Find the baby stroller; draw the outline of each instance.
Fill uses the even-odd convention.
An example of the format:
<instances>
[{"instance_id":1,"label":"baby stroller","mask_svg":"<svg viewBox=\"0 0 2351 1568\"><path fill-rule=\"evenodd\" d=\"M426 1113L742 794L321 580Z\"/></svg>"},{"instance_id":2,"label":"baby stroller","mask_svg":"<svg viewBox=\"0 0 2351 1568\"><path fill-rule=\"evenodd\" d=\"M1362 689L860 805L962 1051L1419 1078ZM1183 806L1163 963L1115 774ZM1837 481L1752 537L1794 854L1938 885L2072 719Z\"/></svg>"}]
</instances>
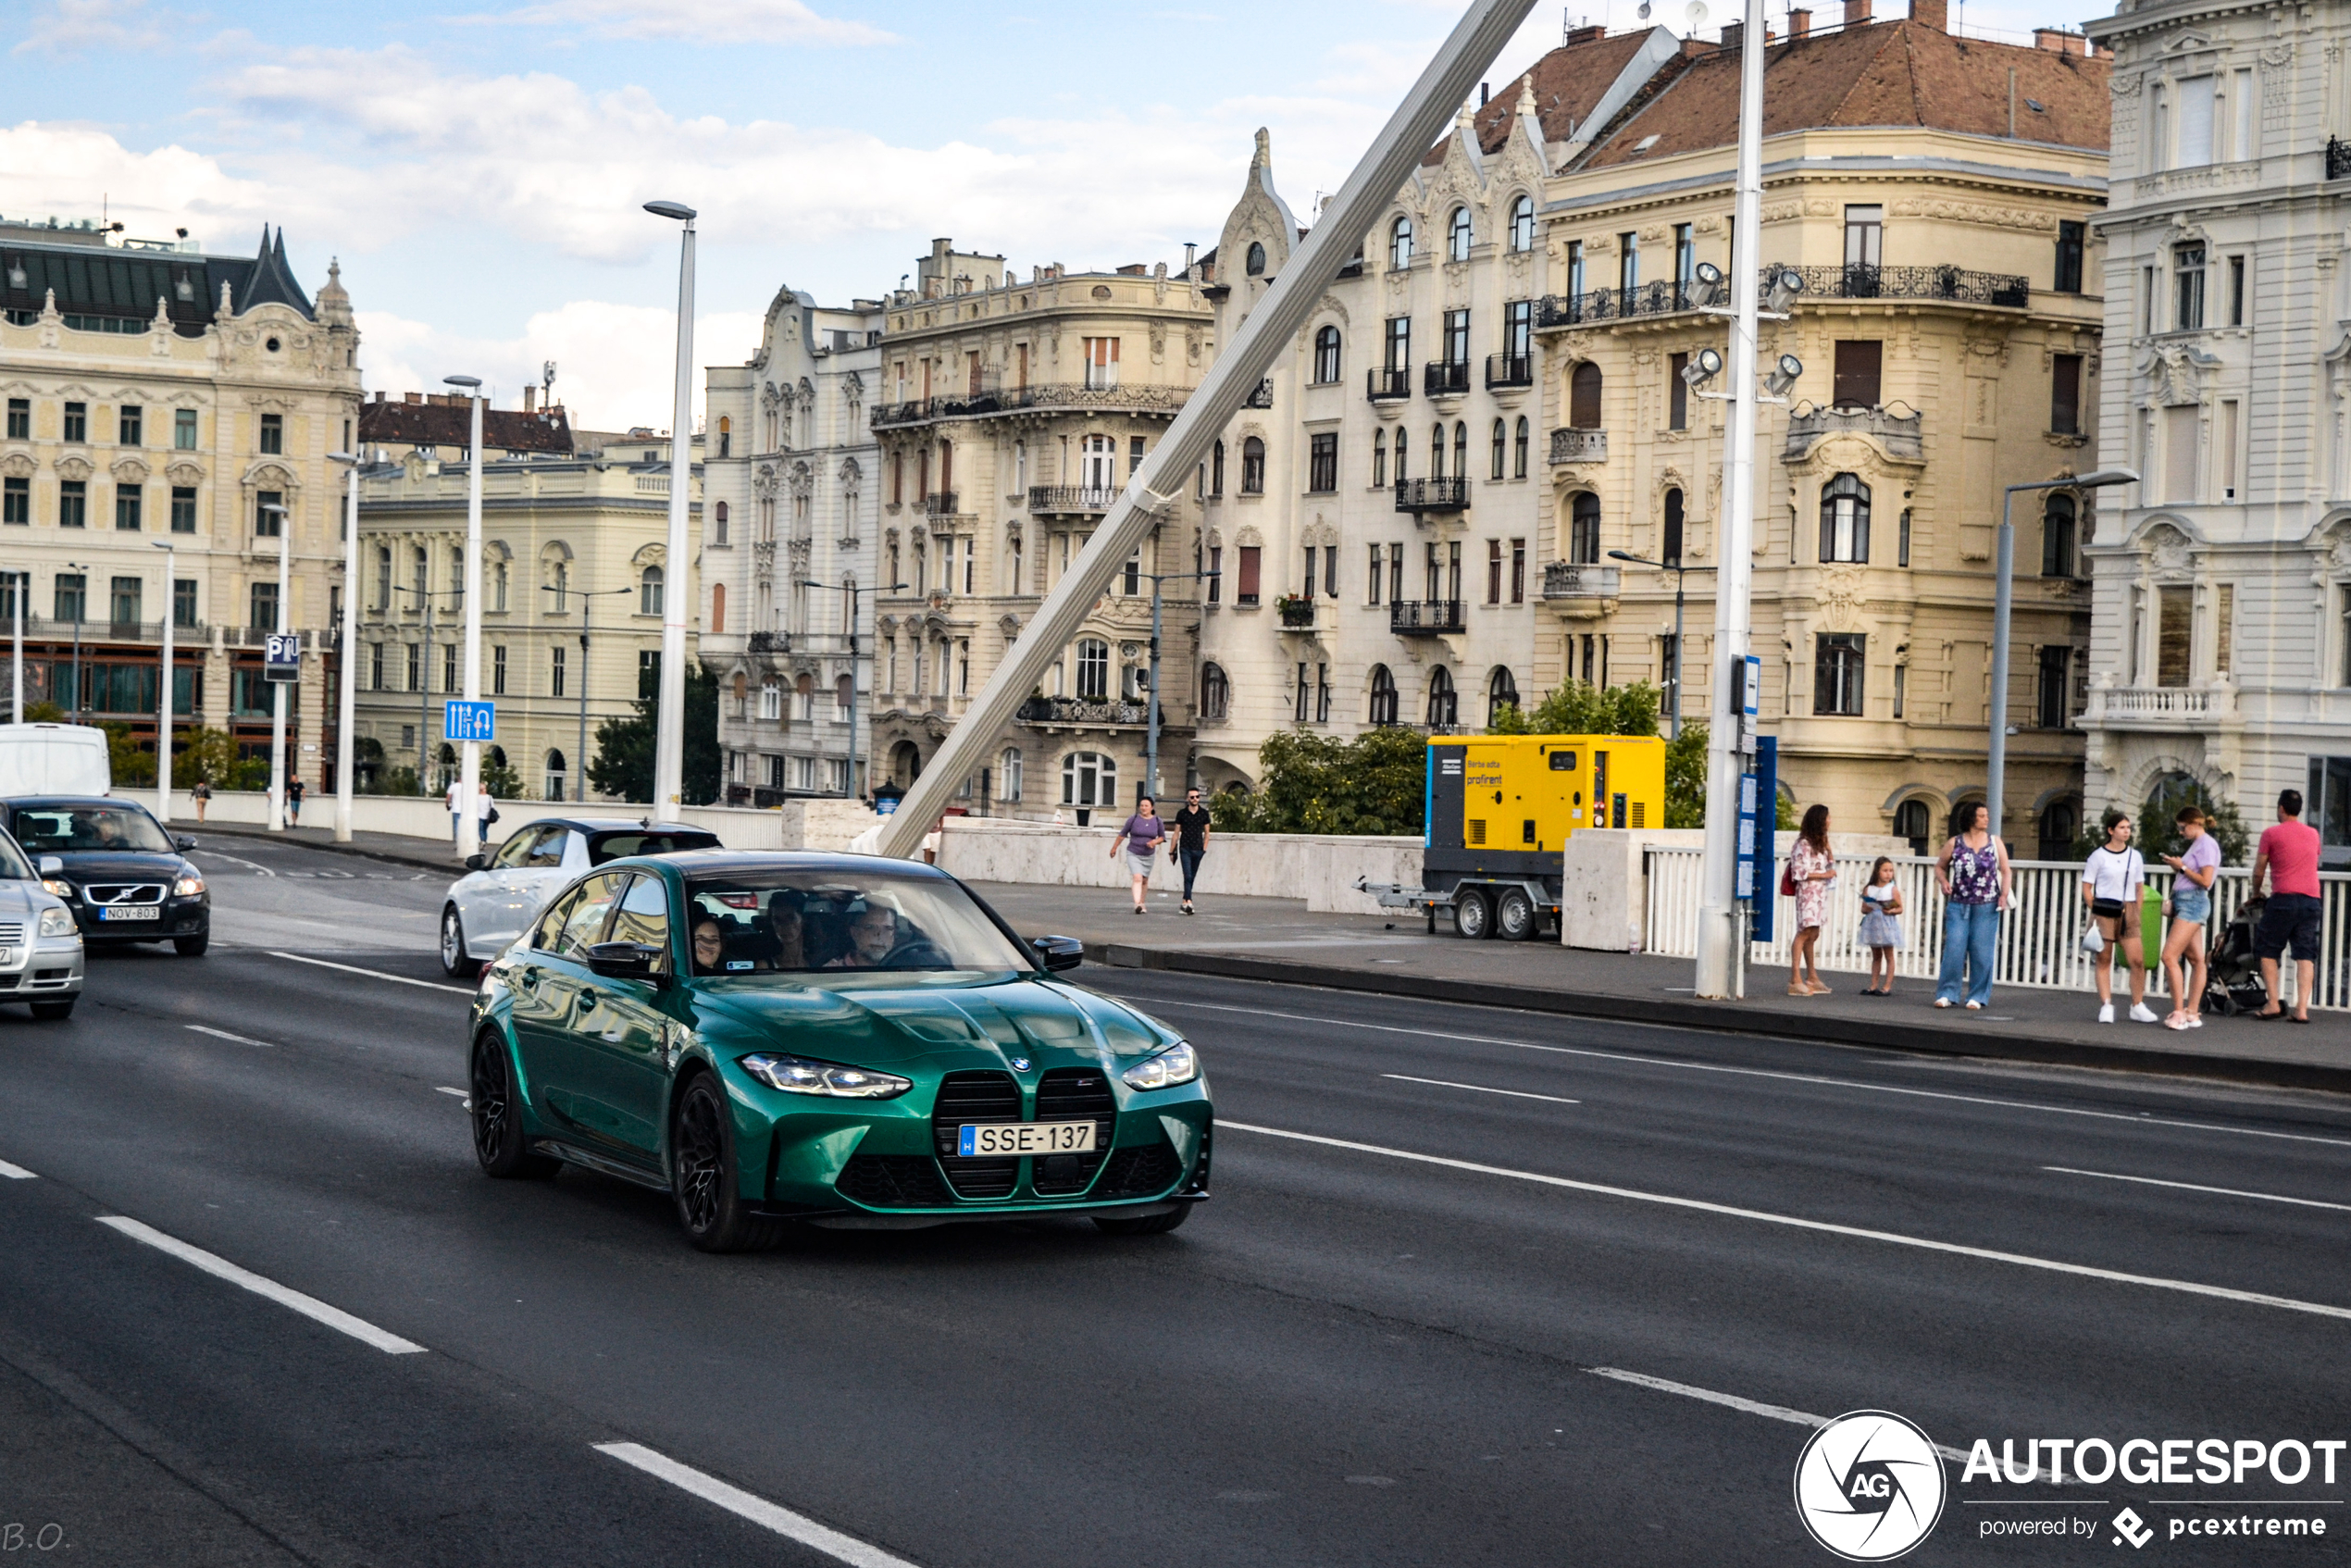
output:
<instances>
[{"instance_id":1,"label":"baby stroller","mask_svg":"<svg viewBox=\"0 0 2351 1568\"><path fill-rule=\"evenodd\" d=\"M2208 1014L2223 1016L2258 1012L2266 1005L2266 992L2254 954L2254 934L2266 904L2266 899L2258 896L2247 899L2226 924L2217 929L2208 942L2207 985L2201 1011Z\"/></svg>"}]
</instances>

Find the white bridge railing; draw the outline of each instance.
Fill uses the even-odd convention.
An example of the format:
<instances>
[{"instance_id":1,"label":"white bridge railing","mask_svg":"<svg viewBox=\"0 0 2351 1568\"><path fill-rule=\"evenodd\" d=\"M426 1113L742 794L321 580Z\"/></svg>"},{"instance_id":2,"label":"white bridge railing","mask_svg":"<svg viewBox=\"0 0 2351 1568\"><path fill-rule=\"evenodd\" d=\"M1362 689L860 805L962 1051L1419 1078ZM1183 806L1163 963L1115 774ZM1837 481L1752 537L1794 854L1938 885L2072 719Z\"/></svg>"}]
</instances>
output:
<instances>
[{"instance_id":1,"label":"white bridge railing","mask_svg":"<svg viewBox=\"0 0 2351 1568\"><path fill-rule=\"evenodd\" d=\"M2080 892L2082 866L2076 863L2013 862L2015 905L2002 913L1995 967L1995 984L2088 991L2093 988L2089 957L2077 945L2088 914ZM1647 953L1694 958L1701 895L1700 850L1650 846L1645 852ZM1896 954L1897 975L1932 979L1940 972L1944 902L1930 858L1903 856L1893 859L1906 913L1901 918L1906 943ZM1875 856L1840 856L1816 959L1821 969L1867 973L1871 952L1858 941L1860 898ZM2323 926L2314 1007L2351 1009L2351 873L2321 875ZM1753 966L1785 965L1796 926L1795 899L1775 894L1774 941L1752 949ZM2247 897L2247 871L2223 868L2214 887L2214 915L2205 928L2207 941ZM2148 871L2148 898L2159 901L2174 875L2158 862ZM2158 950L2147 949L2150 994L2166 993Z\"/></svg>"}]
</instances>

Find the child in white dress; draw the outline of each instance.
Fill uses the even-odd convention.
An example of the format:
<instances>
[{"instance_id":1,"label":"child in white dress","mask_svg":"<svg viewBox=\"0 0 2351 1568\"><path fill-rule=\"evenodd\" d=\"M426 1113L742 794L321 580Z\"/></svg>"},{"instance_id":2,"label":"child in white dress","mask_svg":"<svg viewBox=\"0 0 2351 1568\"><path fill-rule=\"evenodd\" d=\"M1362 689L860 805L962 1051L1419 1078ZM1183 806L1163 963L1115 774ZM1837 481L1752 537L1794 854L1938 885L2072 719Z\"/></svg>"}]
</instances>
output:
<instances>
[{"instance_id":1,"label":"child in white dress","mask_svg":"<svg viewBox=\"0 0 2351 1568\"><path fill-rule=\"evenodd\" d=\"M1871 950L1870 983L1860 995L1892 995L1896 952L1905 944L1898 916L1903 913L1903 902L1891 859L1881 855L1873 865L1868 885L1861 890L1863 911L1858 933L1860 942Z\"/></svg>"}]
</instances>

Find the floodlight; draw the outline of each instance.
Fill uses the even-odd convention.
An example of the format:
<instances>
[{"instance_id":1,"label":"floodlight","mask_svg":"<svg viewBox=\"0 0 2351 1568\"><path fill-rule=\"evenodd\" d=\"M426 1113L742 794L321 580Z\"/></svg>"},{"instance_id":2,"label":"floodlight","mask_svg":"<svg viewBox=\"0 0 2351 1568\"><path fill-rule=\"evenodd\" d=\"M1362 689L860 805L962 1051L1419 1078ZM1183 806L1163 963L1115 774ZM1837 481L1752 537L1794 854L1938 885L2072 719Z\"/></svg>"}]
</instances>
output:
<instances>
[{"instance_id":1,"label":"floodlight","mask_svg":"<svg viewBox=\"0 0 2351 1568\"><path fill-rule=\"evenodd\" d=\"M1696 354L1684 367L1681 374L1686 384L1693 389L1698 388L1721 373L1723 362L1720 351L1708 347Z\"/></svg>"},{"instance_id":2,"label":"floodlight","mask_svg":"<svg viewBox=\"0 0 2351 1568\"><path fill-rule=\"evenodd\" d=\"M1776 315L1785 315L1796 296L1803 292L1805 284L1802 275L1792 268L1782 268L1773 276L1765 306L1767 312Z\"/></svg>"},{"instance_id":3,"label":"floodlight","mask_svg":"<svg viewBox=\"0 0 2351 1568\"><path fill-rule=\"evenodd\" d=\"M1784 397L1802 374L1803 368L1801 361L1793 355L1784 354L1778 359L1775 367L1766 378L1765 388L1767 394L1773 397Z\"/></svg>"}]
</instances>

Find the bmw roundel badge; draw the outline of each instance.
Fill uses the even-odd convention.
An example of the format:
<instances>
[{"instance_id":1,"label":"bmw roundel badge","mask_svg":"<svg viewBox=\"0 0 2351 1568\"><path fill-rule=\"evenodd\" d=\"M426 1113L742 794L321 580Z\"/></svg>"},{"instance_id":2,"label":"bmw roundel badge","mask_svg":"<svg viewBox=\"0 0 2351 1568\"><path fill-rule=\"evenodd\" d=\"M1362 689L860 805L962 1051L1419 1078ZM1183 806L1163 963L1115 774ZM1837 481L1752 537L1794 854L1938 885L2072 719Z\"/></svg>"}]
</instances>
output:
<instances>
[{"instance_id":1,"label":"bmw roundel badge","mask_svg":"<svg viewBox=\"0 0 2351 1568\"><path fill-rule=\"evenodd\" d=\"M1010 1065L1015 1072L1026 1072L1030 1069L1031 1064L1029 1058L1019 1056L1010 1058Z\"/></svg>"}]
</instances>

